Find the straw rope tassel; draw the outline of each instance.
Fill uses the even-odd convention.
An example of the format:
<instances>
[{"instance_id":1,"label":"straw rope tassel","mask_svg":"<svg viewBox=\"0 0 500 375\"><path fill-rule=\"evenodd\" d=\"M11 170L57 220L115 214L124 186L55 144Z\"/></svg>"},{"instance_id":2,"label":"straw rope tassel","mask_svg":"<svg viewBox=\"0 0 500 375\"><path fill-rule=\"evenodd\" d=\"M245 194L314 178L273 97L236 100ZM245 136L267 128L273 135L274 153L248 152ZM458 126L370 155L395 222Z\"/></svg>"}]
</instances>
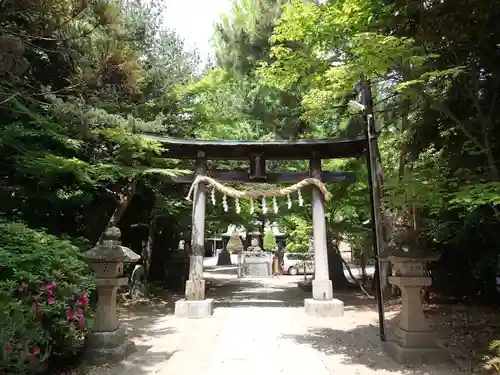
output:
<instances>
[{"instance_id":1,"label":"straw rope tassel","mask_svg":"<svg viewBox=\"0 0 500 375\"><path fill-rule=\"evenodd\" d=\"M214 205L215 207L216 204L215 189L216 188L212 187L211 192L211 201L212 205Z\"/></svg>"},{"instance_id":2,"label":"straw rope tassel","mask_svg":"<svg viewBox=\"0 0 500 375\"><path fill-rule=\"evenodd\" d=\"M225 193L223 196L222 202L224 211L227 212L228 212L228 209L227 196Z\"/></svg>"}]
</instances>

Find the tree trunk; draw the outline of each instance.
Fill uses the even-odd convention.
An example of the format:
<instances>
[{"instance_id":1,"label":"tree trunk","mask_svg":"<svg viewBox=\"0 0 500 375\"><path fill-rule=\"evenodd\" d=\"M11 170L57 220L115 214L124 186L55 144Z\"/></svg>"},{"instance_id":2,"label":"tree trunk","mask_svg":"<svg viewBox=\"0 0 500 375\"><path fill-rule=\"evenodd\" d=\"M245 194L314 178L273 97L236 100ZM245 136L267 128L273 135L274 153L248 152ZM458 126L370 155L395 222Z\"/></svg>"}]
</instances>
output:
<instances>
[{"instance_id":1,"label":"tree trunk","mask_svg":"<svg viewBox=\"0 0 500 375\"><path fill-rule=\"evenodd\" d=\"M366 290L363 285L363 282L358 279L356 279L351 270L349 266L346 261L342 258L341 259L343 264L346 268L350 277L356 284L367 297L372 297Z\"/></svg>"},{"instance_id":2,"label":"tree trunk","mask_svg":"<svg viewBox=\"0 0 500 375\"><path fill-rule=\"evenodd\" d=\"M165 276L166 264L170 255L175 250L178 245L179 237L176 232L176 228L175 227L169 218L155 218L155 230L152 245L150 271L148 277L148 281L161 282L165 282Z\"/></svg>"},{"instance_id":3,"label":"tree trunk","mask_svg":"<svg viewBox=\"0 0 500 375\"><path fill-rule=\"evenodd\" d=\"M151 271L152 253L154 244L154 240L156 229L156 220L154 212L152 212L149 225L148 236L144 243L141 254L143 260L143 264L145 269L146 280L149 282L151 278L150 275Z\"/></svg>"},{"instance_id":4,"label":"tree trunk","mask_svg":"<svg viewBox=\"0 0 500 375\"><path fill-rule=\"evenodd\" d=\"M344 272L343 264L342 259L338 250L330 243L328 245L328 254L329 272L329 276L334 288L345 288L352 287L352 285L347 279Z\"/></svg>"},{"instance_id":5,"label":"tree trunk","mask_svg":"<svg viewBox=\"0 0 500 375\"><path fill-rule=\"evenodd\" d=\"M361 269L362 279L363 284L367 283L366 282L367 277L366 266L366 255L364 251L364 249L360 256L360 265Z\"/></svg>"},{"instance_id":6,"label":"tree trunk","mask_svg":"<svg viewBox=\"0 0 500 375\"><path fill-rule=\"evenodd\" d=\"M219 253L217 261L217 266L219 266L232 265L231 256L231 254L226 248Z\"/></svg>"},{"instance_id":7,"label":"tree trunk","mask_svg":"<svg viewBox=\"0 0 500 375\"><path fill-rule=\"evenodd\" d=\"M106 226L102 231L97 242L98 243L100 242L102 237L108 228L112 227L117 225L120 220L123 216L131 202L136 192L137 185L137 181L134 179L124 190L124 192L120 194L117 194L117 207L114 211Z\"/></svg>"}]
</instances>

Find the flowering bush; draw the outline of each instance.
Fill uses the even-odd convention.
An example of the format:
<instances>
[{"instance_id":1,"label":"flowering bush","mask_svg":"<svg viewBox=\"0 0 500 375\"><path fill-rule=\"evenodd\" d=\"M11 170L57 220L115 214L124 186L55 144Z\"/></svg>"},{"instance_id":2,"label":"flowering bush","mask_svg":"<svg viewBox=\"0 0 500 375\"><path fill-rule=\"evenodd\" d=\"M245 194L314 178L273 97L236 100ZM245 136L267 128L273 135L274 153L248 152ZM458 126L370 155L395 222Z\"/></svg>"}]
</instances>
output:
<instances>
[{"instance_id":1,"label":"flowering bush","mask_svg":"<svg viewBox=\"0 0 500 375\"><path fill-rule=\"evenodd\" d=\"M41 369L49 357L56 355L66 355L75 353L81 346L90 324L90 310L88 306L88 294L94 287L90 271L85 263L79 259L78 249L69 242L61 240L44 232L32 230L22 224L0 222L0 273L2 277L0 283L0 343L4 346L0 352L0 373L13 373L20 374Z\"/></svg>"}]
</instances>

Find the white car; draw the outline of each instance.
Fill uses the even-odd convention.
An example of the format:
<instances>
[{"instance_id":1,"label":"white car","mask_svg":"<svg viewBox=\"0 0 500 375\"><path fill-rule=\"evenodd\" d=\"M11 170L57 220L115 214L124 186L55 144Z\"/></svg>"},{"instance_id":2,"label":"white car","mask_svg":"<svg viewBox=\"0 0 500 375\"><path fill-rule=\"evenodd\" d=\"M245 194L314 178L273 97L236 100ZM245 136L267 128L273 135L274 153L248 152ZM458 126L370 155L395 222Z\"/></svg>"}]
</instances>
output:
<instances>
[{"instance_id":1,"label":"white car","mask_svg":"<svg viewBox=\"0 0 500 375\"><path fill-rule=\"evenodd\" d=\"M304 272L304 265L306 266L306 270L307 274L314 274L314 260L312 260L310 255L306 254L296 253L284 253L283 258L283 273L291 275L296 275L300 273L303 274Z\"/></svg>"}]
</instances>

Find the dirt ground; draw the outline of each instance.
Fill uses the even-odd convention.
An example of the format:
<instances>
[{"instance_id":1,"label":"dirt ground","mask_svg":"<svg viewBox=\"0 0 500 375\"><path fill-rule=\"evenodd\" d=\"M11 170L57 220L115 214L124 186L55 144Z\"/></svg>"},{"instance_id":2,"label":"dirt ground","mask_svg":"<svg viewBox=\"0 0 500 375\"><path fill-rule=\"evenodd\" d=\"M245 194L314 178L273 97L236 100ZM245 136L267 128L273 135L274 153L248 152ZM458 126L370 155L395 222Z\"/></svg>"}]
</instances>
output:
<instances>
[{"instance_id":1,"label":"dirt ground","mask_svg":"<svg viewBox=\"0 0 500 375\"><path fill-rule=\"evenodd\" d=\"M439 344L449 352L452 359L462 371L469 373L490 373L481 368L485 357L492 354L488 349L490 341L500 339L500 311L492 307L457 304L435 304L431 303L424 305L424 312L430 323L437 331L439 339ZM356 306L360 309L368 309L376 311L377 307L375 300L368 298L361 292L354 289L337 293L336 298L343 300L346 305ZM398 313L401 307L400 300L396 299L385 304L385 313ZM388 331L395 322L387 318Z\"/></svg>"}]
</instances>

